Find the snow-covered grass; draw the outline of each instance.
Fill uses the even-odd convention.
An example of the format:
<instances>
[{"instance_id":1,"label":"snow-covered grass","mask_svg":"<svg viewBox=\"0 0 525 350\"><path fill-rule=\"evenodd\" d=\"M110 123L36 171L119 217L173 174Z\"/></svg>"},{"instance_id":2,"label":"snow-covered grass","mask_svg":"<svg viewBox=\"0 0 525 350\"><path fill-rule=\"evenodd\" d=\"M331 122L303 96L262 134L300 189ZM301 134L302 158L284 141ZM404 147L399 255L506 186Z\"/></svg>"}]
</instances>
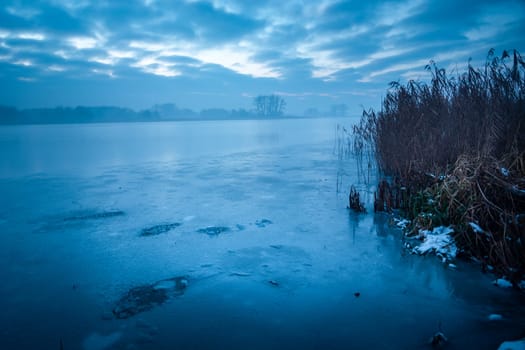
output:
<instances>
[{"instance_id":1,"label":"snow-covered grass","mask_svg":"<svg viewBox=\"0 0 525 350\"><path fill-rule=\"evenodd\" d=\"M485 233L485 232L477 223L473 222L469 222L469 224L472 229L475 233Z\"/></svg>"},{"instance_id":2,"label":"snow-covered grass","mask_svg":"<svg viewBox=\"0 0 525 350\"><path fill-rule=\"evenodd\" d=\"M455 231L450 227L440 226L430 230L419 230L419 236L422 240L422 243L413 248L413 252L417 254L423 255L431 253L434 253L444 261L450 261L455 259L457 254L457 247L451 234Z\"/></svg>"},{"instance_id":3,"label":"snow-covered grass","mask_svg":"<svg viewBox=\"0 0 525 350\"><path fill-rule=\"evenodd\" d=\"M411 222L411 221L406 219L394 218L394 223L395 221L396 226L402 229L406 229Z\"/></svg>"},{"instance_id":4,"label":"snow-covered grass","mask_svg":"<svg viewBox=\"0 0 525 350\"><path fill-rule=\"evenodd\" d=\"M482 67L476 68L470 65L464 73L449 74L432 62L427 67L431 77L429 83L410 81L405 84L394 83L383 98L381 109L364 111L361 121L353 129L357 144L369 144L375 152L378 168L387 180L378 183L376 209L389 211L399 209L413 222L411 234L418 234L417 228L432 229L438 226L454 225L454 241L465 255L475 257L485 266L492 265L496 273L511 276L514 284L525 276L525 253L521 239L524 225L525 201L525 137L525 125L522 121L525 98L525 66L519 51L504 51L501 56L490 50ZM447 240L439 236L429 238L429 242L446 244Z\"/></svg>"},{"instance_id":5,"label":"snow-covered grass","mask_svg":"<svg viewBox=\"0 0 525 350\"><path fill-rule=\"evenodd\" d=\"M432 229L425 229L419 228L417 231L418 233L415 238L411 243L406 245L412 253L420 255L434 254L441 258L445 262L453 261L456 257L458 249L452 235L454 233L454 229L450 226L439 226ZM408 231L413 223L409 219L395 217L393 220L396 226L404 230L406 235L409 235ZM457 268L456 264L449 263L449 268L453 269ZM421 241L421 243L417 243L417 239Z\"/></svg>"}]
</instances>

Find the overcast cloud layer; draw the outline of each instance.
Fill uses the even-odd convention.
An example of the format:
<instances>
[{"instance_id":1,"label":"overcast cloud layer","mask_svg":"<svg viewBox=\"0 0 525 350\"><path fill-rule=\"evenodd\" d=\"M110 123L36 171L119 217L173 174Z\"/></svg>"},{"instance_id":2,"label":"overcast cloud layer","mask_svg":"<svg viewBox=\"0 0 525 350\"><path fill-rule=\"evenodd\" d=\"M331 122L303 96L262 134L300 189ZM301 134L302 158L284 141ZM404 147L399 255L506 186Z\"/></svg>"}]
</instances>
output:
<instances>
[{"instance_id":1,"label":"overcast cloud layer","mask_svg":"<svg viewBox=\"0 0 525 350\"><path fill-rule=\"evenodd\" d=\"M0 104L15 106L19 108L86 105L114 105L139 109L166 102L197 110L211 107L234 108L250 108L253 95L274 93L281 94L288 102L288 113L299 114L311 106L326 110L332 104L347 103L354 114L362 106L377 106L390 80L425 79L424 66L432 59L449 70L462 69L471 56L474 64L482 64L489 49L515 49L525 53L525 2L518 0L487 1L415 0L390 2L374 1L246 1L242 0L176 1L150 0L118 1L51 0L47 1L3 1L0 10Z\"/></svg>"}]
</instances>

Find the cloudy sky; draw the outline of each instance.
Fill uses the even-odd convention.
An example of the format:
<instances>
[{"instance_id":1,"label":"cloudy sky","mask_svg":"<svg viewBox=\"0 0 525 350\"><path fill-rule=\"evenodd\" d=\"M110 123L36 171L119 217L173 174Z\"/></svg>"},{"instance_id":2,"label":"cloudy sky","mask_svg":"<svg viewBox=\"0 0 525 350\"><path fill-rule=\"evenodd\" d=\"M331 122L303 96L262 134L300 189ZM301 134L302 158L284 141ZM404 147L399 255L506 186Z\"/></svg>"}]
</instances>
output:
<instances>
[{"instance_id":1,"label":"cloudy sky","mask_svg":"<svg viewBox=\"0 0 525 350\"><path fill-rule=\"evenodd\" d=\"M390 80L425 79L424 66L432 59L449 70L462 69L470 57L475 64L484 62L488 49L517 49L525 54L525 1L444 0L360 1L323 0L313 1L184 0L176 1L154 0L105 1L70 0L22 1L3 0L0 5L0 104L15 106L19 108L88 105L112 105L142 109L157 103L175 103L179 106L198 110L211 107L232 108L251 108L253 97L259 94L280 94L288 101L287 113L302 114L308 108L329 109L330 105L346 103L352 113L358 113L361 107L378 106Z\"/></svg>"}]
</instances>

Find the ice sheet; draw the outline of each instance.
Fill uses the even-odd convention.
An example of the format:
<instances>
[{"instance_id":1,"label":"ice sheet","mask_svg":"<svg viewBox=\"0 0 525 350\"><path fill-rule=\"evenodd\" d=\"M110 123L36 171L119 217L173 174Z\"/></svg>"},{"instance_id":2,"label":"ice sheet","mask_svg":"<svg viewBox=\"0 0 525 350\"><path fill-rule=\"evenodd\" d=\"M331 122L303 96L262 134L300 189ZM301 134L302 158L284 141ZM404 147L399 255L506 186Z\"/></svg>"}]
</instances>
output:
<instances>
[{"instance_id":1,"label":"ice sheet","mask_svg":"<svg viewBox=\"0 0 525 350\"><path fill-rule=\"evenodd\" d=\"M125 161L107 164L107 158L93 161L98 167L84 173L84 164L72 164L72 170L54 168L52 161L47 172L0 179L0 277L3 282L0 291L0 325L3 333L0 348L57 348L61 338L65 349L81 348L93 335L122 334L112 342L112 348L171 349L175 344L181 348L349 348L392 348L393 343L404 349L425 346L441 321L443 332L456 347L476 345L480 348L493 348L522 331L517 325L523 324L523 297L492 285L493 277L479 273L479 267L456 262L456 269L447 269L436 259L404 254L400 230L389 226L389 217L378 214L356 215L347 211L348 187L358 181L355 159L339 159L333 152L332 136L336 121L326 122L299 121L258 123L224 122L220 124L224 130L252 127L251 134L275 132L277 136L270 144L260 144L257 137L244 139L237 150L227 131L208 125L201 134L196 125L176 124L177 135L190 135L202 145L193 153L185 147L172 152L188 154L165 160L150 157L153 151L142 151ZM128 318L116 320L111 311L124 294L139 286L173 287L170 278L187 275L188 283L183 294L179 293ZM163 133L160 141L165 155L178 144L166 141L170 134ZM369 184L358 183L365 200L373 199ZM106 130L101 137L112 137L130 129L113 126L112 133ZM504 314L502 322L488 322L488 314ZM143 126L148 136L164 125ZM123 140L113 146L121 152L128 150ZM207 143L213 129L218 138ZM95 151L112 141L102 140ZM140 133L131 141L141 145ZM45 168L45 156L39 164Z\"/></svg>"}]
</instances>

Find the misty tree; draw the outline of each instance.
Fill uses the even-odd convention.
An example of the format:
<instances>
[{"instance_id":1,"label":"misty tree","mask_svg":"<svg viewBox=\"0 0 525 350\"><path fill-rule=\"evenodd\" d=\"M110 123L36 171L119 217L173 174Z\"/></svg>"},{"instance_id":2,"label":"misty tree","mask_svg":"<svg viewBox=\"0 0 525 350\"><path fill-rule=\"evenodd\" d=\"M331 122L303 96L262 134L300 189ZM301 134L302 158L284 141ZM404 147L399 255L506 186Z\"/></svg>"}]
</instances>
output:
<instances>
[{"instance_id":1,"label":"misty tree","mask_svg":"<svg viewBox=\"0 0 525 350\"><path fill-rule=\"evenodd\" d=\"M285 100L281 97L277 95L260 95L254 98L254 103L255 109L257 114L263 116L279 116L283 115L286 104Z\"/></svg>"},{"instance_id":2,"label":"misty tree","mask_svg":"<svg viewBox=\"0 0 525 350\"><path fill-rule=\"evenodd\" d=\"M321 115L321 114L317 108L312 107L305 110L304 115L308 117L317 117Z\"/></svg>"},{"instance_id":3,"label":"misty tree","mask_svg":"<svg viewBox=\"0 0 525 350\"><path fill-rule=\"evenodd\" d=\"M171 103L167 103L163 104L155 104L151 109L152 112L157 114L159 117L164 118L169 118L177 115L178 111L179 111L178 108L175 104Z\"/></svg>"},{"instance_id":4,"label":"misty tree","mask_svg":"<svg viewBox=\"0 0 525 350\"><path fill-rule=\"evenodd\" d=\"M337 117L342 117L346 116L348 110L348 106L345 104L336 104L331 106L331 115Z\"/></svg>"}]
</instances>

